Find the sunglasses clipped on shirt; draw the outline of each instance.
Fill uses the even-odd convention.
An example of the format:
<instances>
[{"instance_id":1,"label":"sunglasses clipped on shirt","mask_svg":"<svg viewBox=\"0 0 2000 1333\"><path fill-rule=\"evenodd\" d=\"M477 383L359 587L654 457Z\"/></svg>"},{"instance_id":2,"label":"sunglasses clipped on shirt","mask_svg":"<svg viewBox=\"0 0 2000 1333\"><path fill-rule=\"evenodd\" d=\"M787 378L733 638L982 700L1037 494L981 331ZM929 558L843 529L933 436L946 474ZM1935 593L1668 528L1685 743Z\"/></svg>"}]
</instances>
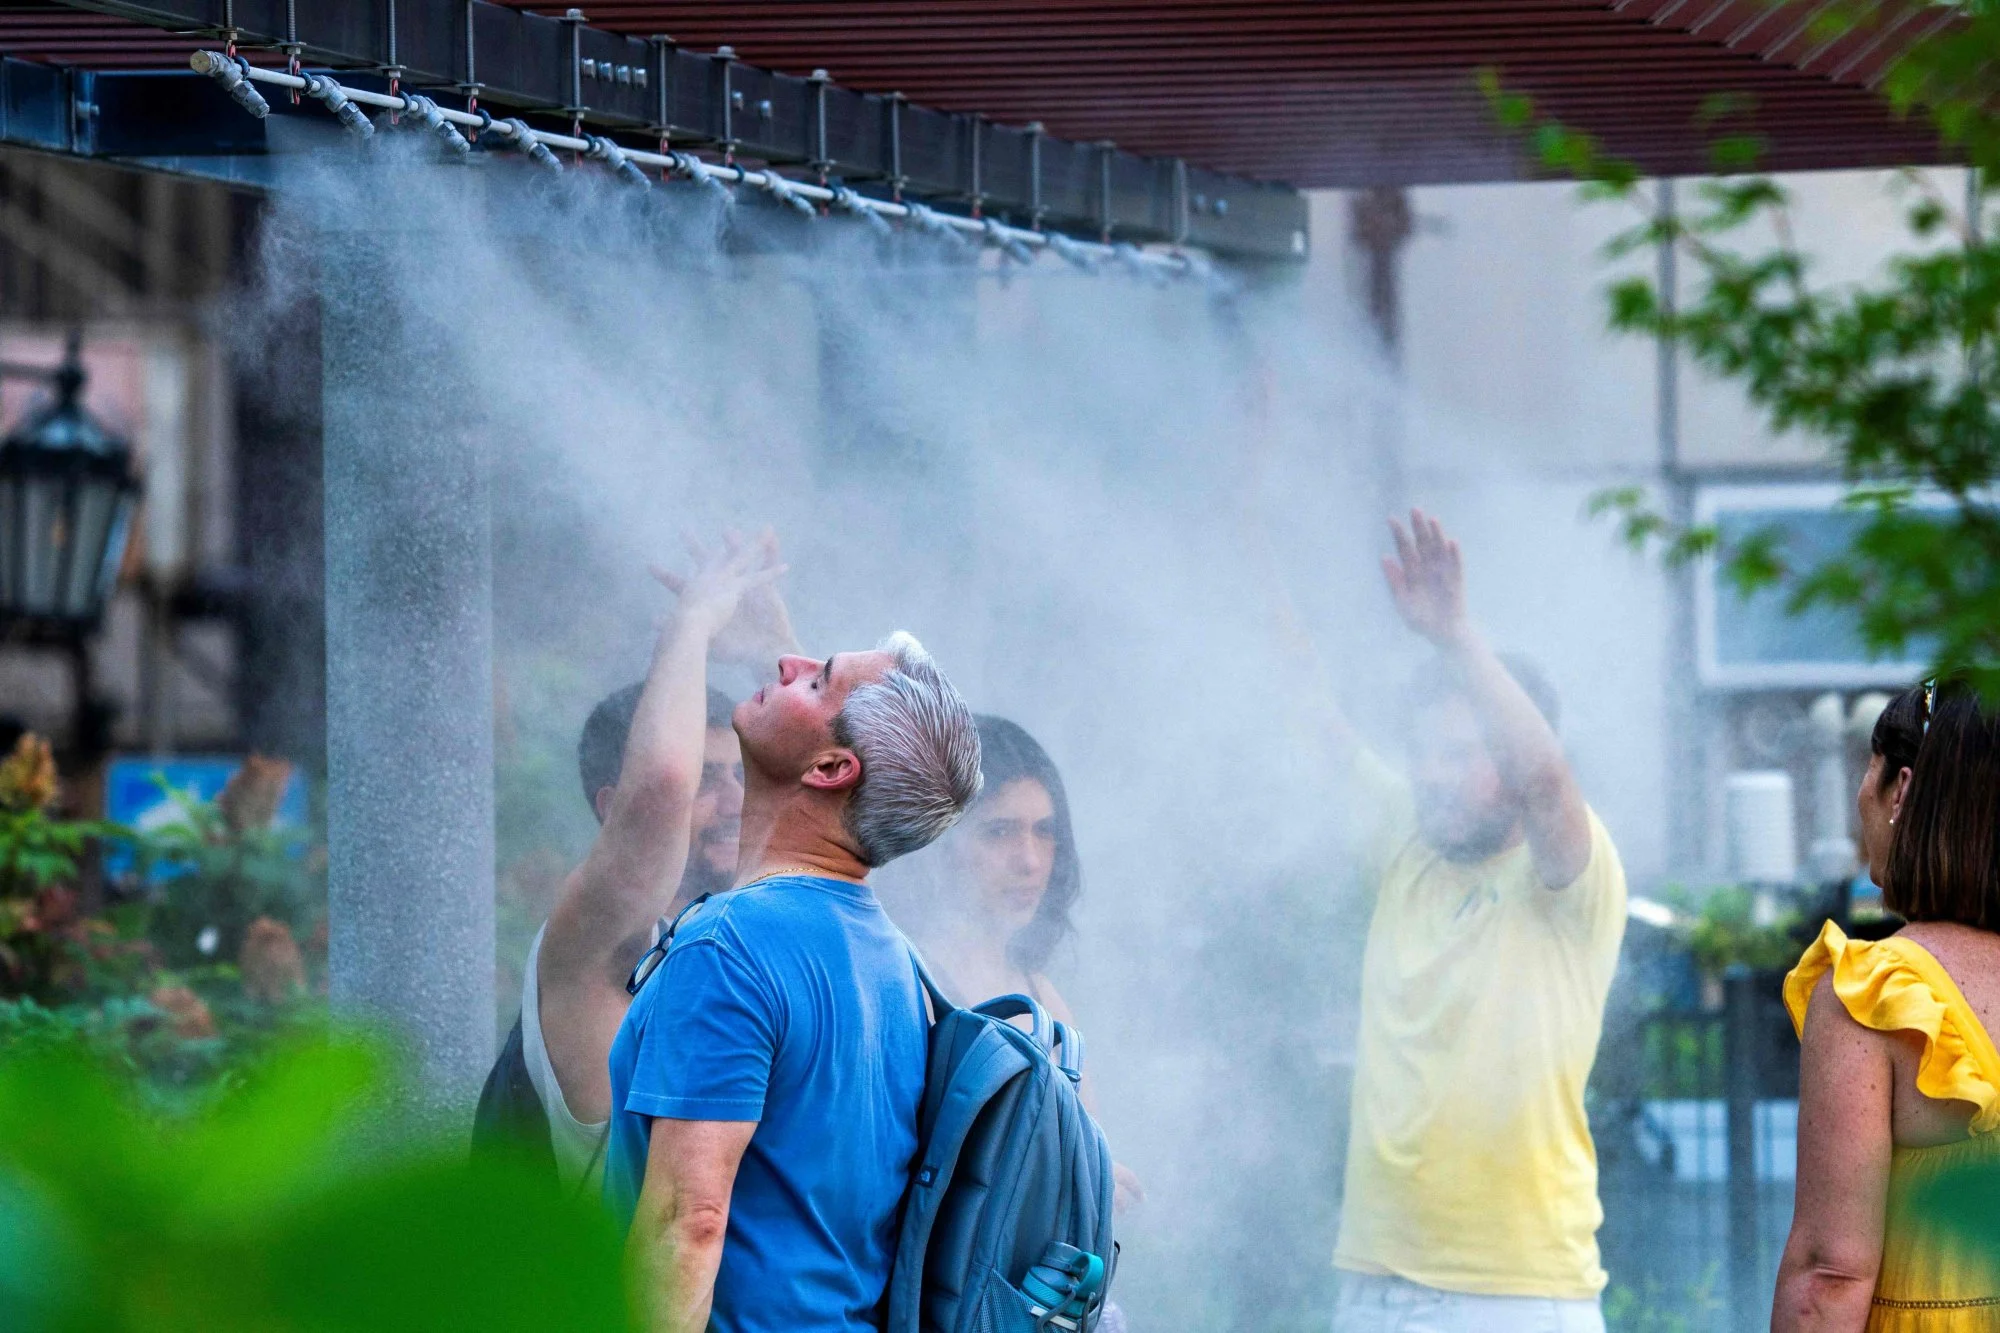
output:
<instances>
[{"instance_id":1,"label":"sunglasses clipped on shirt","mask_svg":"<svg viewBox=\"0 0 2000 1333\"><path fill-rule=\"evenodd\" d=\"M657 940L641 958L632 970L626 983L627 994L636 997L665 960L676 931L686 919L710 899L710 893L703 893L689 903L669 923L663 918L664 927Z\"/></svg>"}]
</instances>

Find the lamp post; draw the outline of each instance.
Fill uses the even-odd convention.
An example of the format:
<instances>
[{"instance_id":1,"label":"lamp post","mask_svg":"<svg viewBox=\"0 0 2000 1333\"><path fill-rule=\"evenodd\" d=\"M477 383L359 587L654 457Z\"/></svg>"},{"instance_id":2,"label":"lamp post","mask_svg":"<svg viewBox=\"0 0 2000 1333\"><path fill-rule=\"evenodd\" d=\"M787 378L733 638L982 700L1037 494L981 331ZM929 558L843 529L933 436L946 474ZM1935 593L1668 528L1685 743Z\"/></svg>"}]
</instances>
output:
<instances>
[{"instance_id":1,"label":"lamp post","mask_svg":"<svg viewBox=\"0 0 2000 1333\"><path fill-rule=\"evenodd\" d=\"M80 358L80 335L70 335L62 363L54 369L0 363L0 377L38 379L53 387L52 400L32 412L0 444L0 635L9 640L57 646L68 650L74 681L75 707L71 746L81 756L92 759L106 746L107 719L95 696L86 641L100 621L123 559L140 488L133 475L129 444L85 411L79 400L86 377Z\"/></svg>"}]
</instances>

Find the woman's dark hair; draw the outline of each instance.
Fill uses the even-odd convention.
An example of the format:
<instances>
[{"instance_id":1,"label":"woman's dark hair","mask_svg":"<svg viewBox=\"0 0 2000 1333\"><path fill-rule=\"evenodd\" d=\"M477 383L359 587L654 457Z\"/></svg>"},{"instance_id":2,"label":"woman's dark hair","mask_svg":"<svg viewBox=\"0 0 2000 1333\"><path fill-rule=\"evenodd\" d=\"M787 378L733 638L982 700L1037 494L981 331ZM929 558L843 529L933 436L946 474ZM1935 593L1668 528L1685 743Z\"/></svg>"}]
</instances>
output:
<instances>
[{"instance_id":1,"label":"woman's dark hair","mask_svg":"<svg viewBox=\"0 0 2000 1333\"><path fill-rule=\"evenodd\" d=\"M1917 685L1896 696L1885 706L1875 722L1870 739L1870 752L1884 759L1880 785L1885 789L1893 786L1897 775L1902 769L1914 767L1924 733L1925 686Z\"/></svg>"},{"instance_id":2,"label":"woman's dark hair","mask_svg":"<svg viewBox=\"0 0 2000 1333\"><path fill-rule=\"evenodd\" d=\"M1019 778L1033 779L1047 791L1053 808L1055 827L1055 853L1049 883L1032 920L1016 933L1008 947L1012 962L1029 973L1044 971L1058 943L1074 929L1069 914L1081 891L1080 866L1066 793L1058 770L1045 750L1017 723L990 715L975 716L981 745L984 800ZM976 801L968 816L979 808Z\"/></svg>"},{"instance_id":3,"label":"woman's dark hair","mask_svg":"<svg viewBox=\"0 0 2000 1333\"><path fill-rule=\"evenodd\" d=\"M2000 715L1982 706L1974 689L1946 681L1926 703L1924 690L1918 696L1920 743L1890 847L1883 890L1883 904L1909 921L1947 921L2000 932Z\"/></svg>"}]
</instances>

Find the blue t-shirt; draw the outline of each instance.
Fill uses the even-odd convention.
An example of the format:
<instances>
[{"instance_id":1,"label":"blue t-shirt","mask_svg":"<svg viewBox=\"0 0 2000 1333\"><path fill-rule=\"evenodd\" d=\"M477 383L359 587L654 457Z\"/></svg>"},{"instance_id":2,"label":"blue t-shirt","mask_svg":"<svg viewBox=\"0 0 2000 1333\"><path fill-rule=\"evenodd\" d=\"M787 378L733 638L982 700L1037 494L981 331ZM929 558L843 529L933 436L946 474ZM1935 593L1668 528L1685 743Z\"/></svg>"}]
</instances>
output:
<instances>
[{"instance_id":1,"label":"blue t-shirt","mask_svg":"<svg viewBox=\"0 0 2000 1333\"><path fill-rule=\"evenodd\" d=\"M917 1148L917 1118L927 1064L928 1022L908 945L865 884L787 875L719 895L684 921L666 959L634 1000L610 1050L612 1115L604 1185L606 1200L629 1226L643 1180L653 1119L759 1122L736 1176L710 1326L718 1333L836 1333L879 1329L901 1204Z\"/></svg>"}]
</instances>

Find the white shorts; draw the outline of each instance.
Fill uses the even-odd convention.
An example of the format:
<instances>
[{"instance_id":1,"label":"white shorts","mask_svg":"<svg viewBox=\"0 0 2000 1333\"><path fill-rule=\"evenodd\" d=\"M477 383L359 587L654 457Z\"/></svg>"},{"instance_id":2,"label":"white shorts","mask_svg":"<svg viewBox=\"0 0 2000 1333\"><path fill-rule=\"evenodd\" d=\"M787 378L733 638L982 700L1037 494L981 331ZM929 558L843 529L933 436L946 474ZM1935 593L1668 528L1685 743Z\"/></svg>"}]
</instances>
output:
<instances>
[{"instance_id":1,"label":"white shorts","mask_svg":"<svg viewBox=\"0 0 2000 1333\"><path fill-rule=\"evenodd\" d=\"M1436 1289L1395 1276L1367 1274L1344 1270L1340 1272L1332 1333L1606 1333L1599 1301L1471 1294Z\"/></svg>"}]
</instances>

